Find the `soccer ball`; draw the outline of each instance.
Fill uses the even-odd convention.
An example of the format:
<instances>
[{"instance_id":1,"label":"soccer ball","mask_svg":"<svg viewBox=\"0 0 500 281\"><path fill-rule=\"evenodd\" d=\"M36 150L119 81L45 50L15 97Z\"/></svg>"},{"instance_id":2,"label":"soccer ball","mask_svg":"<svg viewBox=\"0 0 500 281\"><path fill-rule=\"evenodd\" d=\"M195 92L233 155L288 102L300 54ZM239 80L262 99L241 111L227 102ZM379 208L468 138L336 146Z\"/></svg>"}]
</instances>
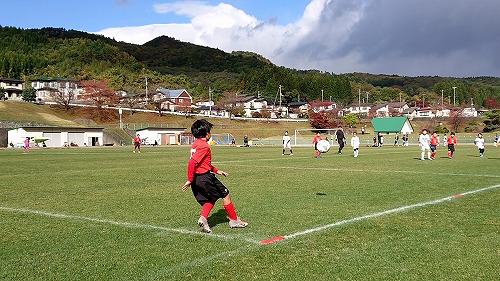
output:
<instances>
[{"instance_id":1,"label":"soccer ball","mask_svg":"<svg viewBox=\"0 0 500 281\"><path fill-rule=\"evenodd\" d=\"M324 153L328 152L331 146L330 143L326 140L321 140L317 143L316 147L319 152Z\"/></svg>"}]
</instances>

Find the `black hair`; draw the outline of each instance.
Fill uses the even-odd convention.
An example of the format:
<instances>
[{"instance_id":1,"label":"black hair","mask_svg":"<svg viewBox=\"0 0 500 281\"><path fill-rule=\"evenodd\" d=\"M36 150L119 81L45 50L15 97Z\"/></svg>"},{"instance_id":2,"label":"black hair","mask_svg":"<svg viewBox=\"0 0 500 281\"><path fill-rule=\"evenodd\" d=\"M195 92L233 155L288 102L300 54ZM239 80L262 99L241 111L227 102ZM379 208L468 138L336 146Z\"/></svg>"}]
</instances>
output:
<instances>
[{"instance_id":1,"label":"black hair","mask_svg":"<svg viewBox=\"0 0 500 281\"><path fill-rule=\"evenodd\" d=\"M204 119L199 119L201 120L197 120L192 124L191 128L191 132L195 138L201 138L206 137L207 134L210 133L213 124Z\"/></svg>"}]
</instances>

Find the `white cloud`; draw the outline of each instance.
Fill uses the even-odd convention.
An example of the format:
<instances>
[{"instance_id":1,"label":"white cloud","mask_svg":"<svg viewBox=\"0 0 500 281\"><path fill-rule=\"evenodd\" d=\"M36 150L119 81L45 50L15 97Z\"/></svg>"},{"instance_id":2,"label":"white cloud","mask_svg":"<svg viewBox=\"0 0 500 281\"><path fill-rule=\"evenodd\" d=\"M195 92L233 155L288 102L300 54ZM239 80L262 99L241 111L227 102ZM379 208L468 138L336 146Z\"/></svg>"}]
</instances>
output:
<instances>
[{"instance_id":1,"label":"white cloud","mask_svg":"<svg viewBox=\"0 0 500 281\"><path fill-rule=\"evenodd\" d=\"M464 0L406 0L311 0L299 21L283 25L261 21L239 9L223 3L213 6L197 1L181 1L154 5L156 13L173 13L186 17L191 21L183 24L159 24L140 26L110 28L96 32L121 41L142 44L164 34L179 40L220 49L229 52L237 50L252 51L260 54L279 65L300 69L316 69L338 73L359 72L384 73L406 75L431 75L454 76L500 75L500 58L497 51L500 47L500 36L498 26L500 22L497 12L500 8L500 0L486 0L479 2Z\"/></svg>"}]
</instances>

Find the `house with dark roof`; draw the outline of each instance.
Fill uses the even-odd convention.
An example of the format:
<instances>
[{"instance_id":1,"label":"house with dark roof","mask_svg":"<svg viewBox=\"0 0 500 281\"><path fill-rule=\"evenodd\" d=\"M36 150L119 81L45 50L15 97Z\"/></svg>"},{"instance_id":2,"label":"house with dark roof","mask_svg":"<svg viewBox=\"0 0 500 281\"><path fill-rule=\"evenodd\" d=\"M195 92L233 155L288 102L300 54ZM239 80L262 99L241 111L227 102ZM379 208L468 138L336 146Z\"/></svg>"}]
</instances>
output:
<instances>
[{"instance_id":1,"label":"house with dark roof","mask_svg":"<svg viewBox=\"0 0 500 281\"><path fill-rule=\"evenodd\" d=\"M186 89L175 89L175 90L163 88L157 88L155 93L153 97L153 102L160 102L162 109L170 111L185 111L187 112L191 110L192 98L189 94Z\"/></svg>"},{"instance_id":2,"label":"house with dark roof","mask_svg":"<svg viewBox=\"0 0 500 281\"><path fill-rule=\"evenodd\" d=\"M78 99L78 96L82 90L78 88L78 81L72 79L60 77L41 77L34 79L30 80L30 85L36 90L36 94L37 100L42 101L53 101L55 93L61 94L67 96L71 95L71 100Z\"/></svg>"},{"instance_id":3,"label":"house with dark roof","mask_svg":"<svg viewBox=\"0 0 500 281\"><path fill-rule=\"evenodd\" d=\"M98 146L105 145L104 135L102 127L39 127L28 126L24 127L14 128L8 130L8 144L12 143L14 146L21 147L25 138L29 137L32 142L36 143L37 141L44 142L47 147L60 147L73 145L74 146Z\"/></svg>"}]
</instances>

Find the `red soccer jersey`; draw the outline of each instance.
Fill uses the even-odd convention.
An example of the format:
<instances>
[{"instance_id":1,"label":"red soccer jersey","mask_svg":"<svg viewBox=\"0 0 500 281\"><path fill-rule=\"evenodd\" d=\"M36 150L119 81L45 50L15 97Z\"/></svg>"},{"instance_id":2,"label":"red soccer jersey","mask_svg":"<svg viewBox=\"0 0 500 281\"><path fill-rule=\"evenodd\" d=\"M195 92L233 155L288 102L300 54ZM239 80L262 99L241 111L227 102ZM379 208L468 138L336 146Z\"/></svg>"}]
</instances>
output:
<instances>
[{"instance_id":1,"label":"red soccer jersey","mask_svg":"<svg viewBox=\"0 0 500 281\"><path fill-rule=\"evenodd\" d=\"M451 135L451 137L450 135L447 139L447 144L456 144L457 142L456 137Z\"/></svg>"},{"instance_id":2,"label":"red soccer jersey","mask_svg":"<svg viewBox=\"0 0 500 281\"><path fill-rule=\"evenodd\" d=\"M141 140L139 136L135 136L133 140L134 143L138 142L139 144L141 141Z\"/></svg>"},{"instance_id":3,"label":"red soccer jersey","mask_svg":"<svg viewBox=\"0 0 500 281\"><path fill-rule=\"evenodd\" d=\"M439 143L439 138L436 136L437 137L431 136L430 141L430 145L432 145L437 146Z\"/></svg>"},{"instance_id":4,"label":"red soccer jersey","mask_svg":"<svg viewBox=\"0 0 500 281\"><path fill-rule=\"evenodd\" d=\"M321 139L322 141L322 137L317 135L313 138L313 144L315 144L319 142Z\"/></svg>"},{"instance_id":5,"label":"red soccer jersey","mask_svg":"<svg viewBox=\"0 0 500 281\"><path fill-rule=\"evenodd\" d=\"M191 147L191 154L190 158L188 162L187 175L188 181L192 182L193 180L194 174L202 174L211 171L215 173L218 171L211 163L211 151L209 146L205 138L196 138Z\"/></svg>"}]
</instances>

